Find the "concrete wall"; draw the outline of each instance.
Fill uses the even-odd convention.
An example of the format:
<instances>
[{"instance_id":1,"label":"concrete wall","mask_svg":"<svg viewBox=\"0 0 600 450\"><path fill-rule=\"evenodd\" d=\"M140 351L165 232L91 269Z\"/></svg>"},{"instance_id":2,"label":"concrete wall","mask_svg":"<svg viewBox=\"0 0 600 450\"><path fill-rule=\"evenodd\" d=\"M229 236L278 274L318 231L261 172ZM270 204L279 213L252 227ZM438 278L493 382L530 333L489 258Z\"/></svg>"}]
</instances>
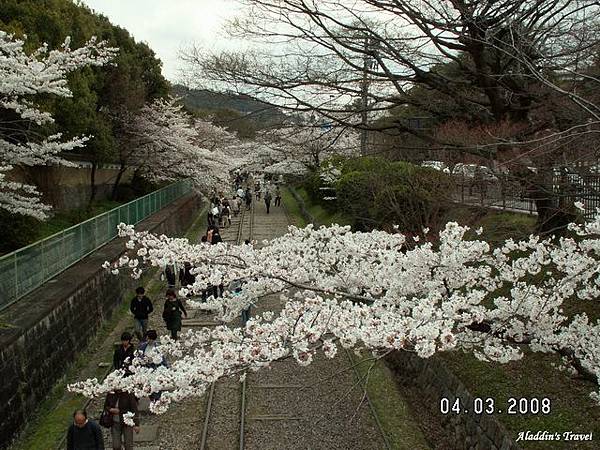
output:
<instances>
[{"instance_id":1,"label":"concrete wall","mask_svg":"<svg viewBox=\"0 0 600 450\"><path fill-rule=\"evenodd\" d=\"M458 414L450 413L443 416L439 411L439 403L441 398L449 398L451 405L455 398L460 398L461 405L472 405L474 398L468 391L462 382L440 361L434 358L423 359L411 352L394 352L386 358L386 363L394 372L401 383L416 385L422 394L424 404L431 406L432 414L439 414L442 420L442 425L453 444L453 450L517 450L521 449L506 430L492 415L476 415L472 411L466 414Z\"/></svg>"},{"instance_id":2,"label":"concrete wall","mask_svg":"<svg viewBox=\"0 0 600 450\"><path fill-rule=\"evenodd\" d=\"M88 203L91 193L91 163L72 161L78 167L56 166L41 166L16 168L9 172L10 179L19 182L36 185L42 194L44 202L52 205L54 210L63 211L85 207ZM96 170L95 183L97 190L96 199L101 200L110 196L119 171L117 165L104 165ZM122 176L121 183L127 183L131 180L133 172L128 169Z\"/></svg>"},{"instance_id":3,"label":"concrete wall","mask_svg":"<svg viewBox=\"0 0 600 450\"><path fill-rule=\"evenodd\" d=\"M109 318L116 307L122 303L124 294L134 281L129 277L115 277L100 267L105 260L116 261L124 251L124 239L115 239L0 314L0 432L0 448L6 448L27 420L80 353L84 351L100 326ZM186 230L196 216L201 206L199 198L191 195L183 198L139 224L138 229L173 235Z\"/></svg>"}]
</instances>

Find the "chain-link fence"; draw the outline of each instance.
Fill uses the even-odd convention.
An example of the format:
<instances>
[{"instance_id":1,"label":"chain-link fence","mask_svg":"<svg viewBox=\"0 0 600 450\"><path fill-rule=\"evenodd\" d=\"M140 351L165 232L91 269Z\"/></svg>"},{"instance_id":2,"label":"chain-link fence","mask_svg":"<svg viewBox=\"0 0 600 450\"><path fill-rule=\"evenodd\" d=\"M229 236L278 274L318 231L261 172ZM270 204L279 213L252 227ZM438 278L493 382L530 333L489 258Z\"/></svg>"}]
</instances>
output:
<instances>
[{"instance_id":1,"label":"chain-link fence","mask_svg":"<svg viewBox=\"0 0 600 450\"><path fill-rule=\"evenodd\" d=\"M118 223L136 224L191 191L191 184L187 181L180 181L90 219L0 258L0 310L5 308L111 240L116 237Z\"/></svg>"}]
</instances>

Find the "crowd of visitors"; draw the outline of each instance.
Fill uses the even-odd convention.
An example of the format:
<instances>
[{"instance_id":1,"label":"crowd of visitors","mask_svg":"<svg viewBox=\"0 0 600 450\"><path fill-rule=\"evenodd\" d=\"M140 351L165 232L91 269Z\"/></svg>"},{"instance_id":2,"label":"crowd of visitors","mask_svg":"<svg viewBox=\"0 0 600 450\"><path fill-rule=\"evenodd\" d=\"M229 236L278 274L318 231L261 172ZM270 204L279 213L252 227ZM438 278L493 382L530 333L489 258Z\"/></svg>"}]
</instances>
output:
<instances>
[{"instance_id":1,"label":"crowd of visitors","mask_svg":"<svg viewBox=\"0 0 600 450\"><path fill-rule=\"evenodd\" d=\"M133 394L118 390L107 395L98 422L89 419L86 410L78 409L73 414L73 420L67 431L67 450L104 450L104 441L101 427L110 428L113 449L133 450L134 434L140 431L138 400ZM112 369L121 371L123 377L131 376L131 363L135 357L146 358L147 362L142 363L149 367L156 368L161 365L169 366L163 355L162 360L158 365L155 357L149 357L151 352L159 351L158 331L148 328L150 317L154 311L154 305L143 286L138 286L130 303L130 311L133 316L134 335L128 331L121 333L121 343L114 351ZM201 242L207 245L214 245L223 241L218 227L231 227L233 217L240 215L243 203L248 211L252 204L253 196L247 174L236 174L233 196L227 197L220 193L214 192L210 199L210 205L207 219L208 225L206 232L201 238ZM179 332L182 328L182 318L188 316L184 303L177 295L175 288L177 279L182 287L194 284L196 277L192 265L188 262L178 269L173 263L166 266L163 275L167 287L163 309L162 318L171 338L177 341ZM257 180L253 187L257 200L264 199L267 213L270 213L271 201L275 207L281 206L281 195L280 188L270 182L262 183ZM205 301L211 296L220 298L223 294L225 286L207 286L200 297ZM244 281L240 280L230 284L227 288L233 295L241 294ZM242 324L246 323L251 315L249 307L242 312ZM161 396L160 392L151 394L150 400L157 400ZM251 245L250 240L245 240L245 245ZM134 343L134 336L137 340L137 351ZM125 419L131 417L133 422Z\"/></svg>"}]
</instances>

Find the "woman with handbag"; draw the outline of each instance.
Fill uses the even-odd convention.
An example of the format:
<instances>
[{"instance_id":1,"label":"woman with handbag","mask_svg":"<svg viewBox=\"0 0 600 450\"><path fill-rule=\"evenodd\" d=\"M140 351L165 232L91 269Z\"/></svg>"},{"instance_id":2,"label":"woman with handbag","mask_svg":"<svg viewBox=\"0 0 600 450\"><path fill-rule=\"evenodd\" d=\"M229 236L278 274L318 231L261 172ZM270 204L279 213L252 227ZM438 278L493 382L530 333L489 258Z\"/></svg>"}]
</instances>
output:
<instances>
[{"instance_id":1,"label":"woman with handbag","mask_svg":"<svg viewBox=\"0 0 600 450\"><path fill-rule=\"evenodd\" d=\"M175 340L177 340L177 332L181 330L182 323L181 320L182 313L187 319L187 313L181 301L177 298L174 290L170 289L166 291L166 299L163 312L163 318L166 324L166 328L171 331L171 337Z\"/></svg>"}]
</instances>

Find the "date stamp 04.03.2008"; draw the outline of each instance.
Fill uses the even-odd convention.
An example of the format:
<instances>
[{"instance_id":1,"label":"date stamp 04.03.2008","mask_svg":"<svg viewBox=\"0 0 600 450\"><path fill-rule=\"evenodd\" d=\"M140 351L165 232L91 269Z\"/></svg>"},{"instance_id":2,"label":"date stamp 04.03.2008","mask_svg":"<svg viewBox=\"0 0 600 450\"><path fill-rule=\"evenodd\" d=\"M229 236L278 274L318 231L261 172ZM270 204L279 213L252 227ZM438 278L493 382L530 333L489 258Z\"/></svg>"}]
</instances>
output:
<instances>
[{"instance_id":1,"label":"date stamp 04.03.2008","mask_svg":"<svg viewBox=\"0 0 600 450\"><path fill-rule=\"evenodd\" d=\"M501 414L516 415L547 415L551 413L552 401L546 397L541 398L533 397L510 397L504 402L499 402L491 397L475 397L469 404L465 404L460 398L451 398L441 397L439 404L439 410L441 414L474 414L497 415Z\"/></svg>"},{"instance_id":2,"label":"date stamp 04.03.2008","mask_svg":"<svg viewBox=\"0 0 600 450\"><path fill-rule=\"evenodd\" d=\"M552 402L550 398L546 397L509 397L506 401L500 402L491 397L474 397L470 403L466 404L459 398L450 398L442 397L439 402L439 410L441 414L446 415L452 414L499 415L503 414L512 415L547 415L551 414L552 408ZM577 433L570 431L553 432L553 431L542 430L536 431L527 430L519 432L516 441L589 441L593 440L593 433Z\"/></svg>"}]
</instances>

